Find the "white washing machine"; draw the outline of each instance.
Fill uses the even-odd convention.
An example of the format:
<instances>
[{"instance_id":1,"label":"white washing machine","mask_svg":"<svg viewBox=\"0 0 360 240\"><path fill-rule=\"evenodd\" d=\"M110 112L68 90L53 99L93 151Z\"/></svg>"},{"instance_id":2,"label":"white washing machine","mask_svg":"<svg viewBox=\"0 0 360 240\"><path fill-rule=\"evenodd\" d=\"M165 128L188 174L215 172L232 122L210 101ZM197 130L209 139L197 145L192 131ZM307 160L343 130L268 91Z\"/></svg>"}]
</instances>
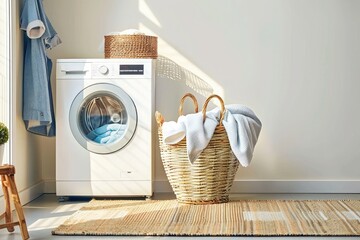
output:
<instances>
[{"instance_id":1,"label":"white washing machine","mask_svg":"<svg viewBox=\"0 0 360 240\"><path fill-rule=\"evenodd\" d=\"M152 130L154 115L154 59L58 59L56 69L56 108L57 126L56 149L56 192L58 196L143 196L150 197L153 192L152 184L153 172L153 151Z\"/></svg>"}]
</instances>

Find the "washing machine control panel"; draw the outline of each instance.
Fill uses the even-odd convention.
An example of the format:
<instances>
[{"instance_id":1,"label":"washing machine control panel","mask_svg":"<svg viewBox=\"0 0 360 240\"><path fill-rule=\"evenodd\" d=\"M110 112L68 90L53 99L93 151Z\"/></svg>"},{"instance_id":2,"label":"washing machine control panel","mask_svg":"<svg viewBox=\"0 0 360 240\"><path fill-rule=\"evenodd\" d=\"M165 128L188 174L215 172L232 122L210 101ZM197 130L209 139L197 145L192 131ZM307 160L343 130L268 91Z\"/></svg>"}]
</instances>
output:
<instances>
[{"instance_id":1,"label":"washing machine control panel","mask_svg":"<svg viewBox=\"0 0 360 240\"><path fill-rule=\"evenodd\" d=\"M92 63L91 66L91 77L94 78L136 78L140 77L145 78L151 78L151 65L146 63L108 63L101 62L97 63Z\"/></svg>"},{"instance_id":2,"label":"washing machine control panel","mask_svg":"<svg viewBox=\"0 0 360 240\"><path fill-rule=\"evenodd\" d=\"M151 79L153 74L154 68L154 63L153 59L96 59L93 61L85 61L81 59L70 59L72 60L61 61L58 60L56 71L57 80L64 79L126 79L133 79L140 78Z\"/></svg>"}]
</instances>

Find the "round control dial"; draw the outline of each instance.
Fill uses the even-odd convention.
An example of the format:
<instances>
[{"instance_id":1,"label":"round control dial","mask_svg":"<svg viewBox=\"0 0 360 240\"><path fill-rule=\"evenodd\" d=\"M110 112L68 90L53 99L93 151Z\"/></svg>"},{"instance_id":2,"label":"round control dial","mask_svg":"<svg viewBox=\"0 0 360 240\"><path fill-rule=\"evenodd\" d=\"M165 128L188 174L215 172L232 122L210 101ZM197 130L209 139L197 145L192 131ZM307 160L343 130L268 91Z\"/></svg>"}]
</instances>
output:
<instances>
[{"instance_id":1,"label":"round control dial","mask_svg":"<svg viewBox=\"0 0 360 240\"><path fill-rule=\"evenodd\" d=\"M105 75L108 74L109 70L107 66L103 65L101 66L100 66L98 70L101 74Z\"/></svg>"}]
</instances>

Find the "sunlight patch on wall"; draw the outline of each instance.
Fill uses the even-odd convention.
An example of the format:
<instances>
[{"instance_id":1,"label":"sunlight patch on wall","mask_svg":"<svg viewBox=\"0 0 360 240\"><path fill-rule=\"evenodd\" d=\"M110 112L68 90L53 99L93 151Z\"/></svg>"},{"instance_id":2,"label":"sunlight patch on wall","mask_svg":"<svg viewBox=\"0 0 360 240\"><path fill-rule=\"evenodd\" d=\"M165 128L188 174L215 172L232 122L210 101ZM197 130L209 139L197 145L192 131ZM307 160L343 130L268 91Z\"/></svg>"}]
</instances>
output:
<instances>
[{"instance_id":1,"label":"sunlight patch on wall","mask_svg":"<svg viewBox=\"0 0 360 240\"><path fill-rule=\"evenodd\" d=\"M139 0L139 11L153 23L160 28L161 28L161 25L159 21L156 17L155 15L145 1L146 0Z\"/></svg>"},{"instance_id":2,"label":"sunlight patch on wall","mask_svg":"<svg viewBox=\"0 0 360 240\"><path fill-rule=\"evenodd\" d=\"M179 52L154 32L143 24L139 22L139 30L147 34L157 36L158 38L158 55L163 56L173 61L187 71L190 72L198 77L198 79L202 79L205 82L210 85L213 90L213 93L220 95L222 97L224 97L224 88L220 85L205 73L188 59L186 58ZM191 87L191 84L187 84L187 85ZM194 89L195 91L198 89Z\"/></svg>"}]
</instances>

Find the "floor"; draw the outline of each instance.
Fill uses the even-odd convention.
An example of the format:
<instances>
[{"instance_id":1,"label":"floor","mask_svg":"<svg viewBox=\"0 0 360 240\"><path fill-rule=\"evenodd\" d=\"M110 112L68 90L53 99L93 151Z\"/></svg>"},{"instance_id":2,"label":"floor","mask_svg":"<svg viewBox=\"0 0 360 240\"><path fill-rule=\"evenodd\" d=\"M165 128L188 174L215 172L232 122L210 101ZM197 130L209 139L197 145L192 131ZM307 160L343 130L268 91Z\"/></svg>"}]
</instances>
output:
<instances>
[{"instance_id":1,"label":"floor","mask_svg":"<svg viewBox=\"0 0 360 240\"><path fill-rule=\"evenodd\" d=\"M64 240L99 239L104 239L108 240L113 239L169 239L173 240L178 239L191 239L194 237L109 237L97 237L59 236L52 236L50 231L59 225L68 217L85 204L90 199L84 198L72 198L64 202L59 202L57 197L53 194L45 194L24 206L26 218L30 235L30 239L35 240ZM241 194L237 195L232 195L230 199L355 199L360 200L360 194ZM262 240L269 239L273 240L278 239L284 240L289 239L343 239L360 239L360 237L276 237L255 237L256 240ZM0 240L21 240L21 235L17 226L15 232L9 233L4 229L0 230ZM170 199L175 197L171 194L156 194L153 199ZM232 239L235 237L199 237L205 239ZM236 239L250 239L250 237L236 237Z\"/></svg>"}]
</instances>

